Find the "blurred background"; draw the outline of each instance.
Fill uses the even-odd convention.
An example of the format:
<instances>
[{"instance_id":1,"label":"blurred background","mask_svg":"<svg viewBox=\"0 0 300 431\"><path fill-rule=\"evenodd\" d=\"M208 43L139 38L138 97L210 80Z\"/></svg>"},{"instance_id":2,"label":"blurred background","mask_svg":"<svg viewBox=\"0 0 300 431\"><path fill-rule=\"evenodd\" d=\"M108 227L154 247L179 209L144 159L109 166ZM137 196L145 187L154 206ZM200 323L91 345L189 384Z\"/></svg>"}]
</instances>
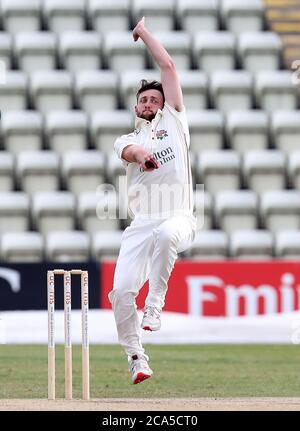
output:
<instances>
[{"instance_id":1,"label":"blurred background","mask_svg":"<svg viewBox=\"0 0 300 431\"><path fill-rule=\"evenodd\" d=\"M110 309L106 294L111 290L115 260L118 254L123 230L130 223L130 219L104 218L108 198L97 192L98 185L111 184L119 191L119 179L125 172L112 147L117 136L131 132L134 126L135 93L140 79L159 79L159 73L141 41L133 43L131 32L140 17L145 16L146 24L162 42L175 61L180 77L191 134L191 155L194 183L195 213L199 221L197 236L192 247L179 257L170 281L165 311L176 321L174 312L190 316L195 335L203 336L205 325L198 328L195 318L207 318L206 323L212 322L211 334L228 324L228 337L233 334L232 319L238 318L238 326L256 317L284 317L285 324L290 323L286 316L300 309L300 123L299 98L300 66L300 0L294 0L1 0L0 5L0 110L0 317L7 330L7 340L18 340L9 334L10 322L17 321L11 311L47 309L46 271L57 267L88 269L90 278L90 308L95 309ZM256 325L250 337L238 340L258 341L261 334ZM280 341L290 341L291 328L285 327L280 336ZM117 214L121 204L111 194L108 201ZM79 282L74 280L78 287L74 289L74 308L79 308ZM146 287L139 296L138 305L142 308ZM56 307L63 308L62 294ZM195 185L204 183L204 193ZM268 334L272 336L274 326L270 326ZM19 325L25 324L21 314Z\"/></svg>"}]
</instances>

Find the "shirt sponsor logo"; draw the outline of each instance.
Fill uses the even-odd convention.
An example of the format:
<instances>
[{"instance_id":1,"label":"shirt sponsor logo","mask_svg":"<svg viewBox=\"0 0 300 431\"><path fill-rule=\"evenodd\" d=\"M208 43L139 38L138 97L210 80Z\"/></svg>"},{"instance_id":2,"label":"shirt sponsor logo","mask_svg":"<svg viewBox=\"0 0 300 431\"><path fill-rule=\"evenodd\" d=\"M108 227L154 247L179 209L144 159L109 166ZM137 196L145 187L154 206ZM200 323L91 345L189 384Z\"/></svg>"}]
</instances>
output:
<instances>
[{"instance_id":1,"label":"shirt sponsor logo","mask_svg":"<svg viewBox=\"0 0 300 431\"><path fill-rule=\"evenodd\" d=\"M153 154L157 161L159 161L159 162L161 166L174 159L175 159L175 155L172 148L170 147L168 147L160 151L157 151L154 153ZM141 168L140 167L140 172L144 172L145 171Z\"/></svg>"},{"instance_id":2,"label":"shirt sponsor logo","mask_svg":"<svg viewBox=\"0 0 300 431\"><path fill-rule=\"evenodd\" d=\"M172 148L170 147L168 147L160 151L155 152L154 155L154 156L160 163L162 165L176 158Z\"/></svg>"}]
</instances>

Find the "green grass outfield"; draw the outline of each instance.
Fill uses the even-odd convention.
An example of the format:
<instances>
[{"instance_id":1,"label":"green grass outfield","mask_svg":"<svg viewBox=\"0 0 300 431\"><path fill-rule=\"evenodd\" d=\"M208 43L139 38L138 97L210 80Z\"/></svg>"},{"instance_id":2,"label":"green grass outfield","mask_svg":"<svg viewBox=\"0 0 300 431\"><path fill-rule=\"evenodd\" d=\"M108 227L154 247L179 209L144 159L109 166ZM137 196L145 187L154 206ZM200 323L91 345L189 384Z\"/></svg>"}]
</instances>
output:
<instances>
[{"instance_id":1,"label":"green grass outfield","mask_svg":"<svg viewBox=\"0 0 300 431\"><path fill-rule=\"evenodd\" d=\"M193 397L300 397L300 346L294 345L147 345L146 350L150 357L150 364L154 372L154 377L138 385L132 385L126 359L120 347L116 345L90 345L91 382L91 398L172 398ZM1 366L0 371L0 398L47 398L47 345L0 345ZM79 398L81 394L81 348L77 344L73 349L73 373L74 397ZM64 366L63 355L63 345L58 345L56 367L57 373L57 398L63 397Z\"/></svg>"}]
</instances>

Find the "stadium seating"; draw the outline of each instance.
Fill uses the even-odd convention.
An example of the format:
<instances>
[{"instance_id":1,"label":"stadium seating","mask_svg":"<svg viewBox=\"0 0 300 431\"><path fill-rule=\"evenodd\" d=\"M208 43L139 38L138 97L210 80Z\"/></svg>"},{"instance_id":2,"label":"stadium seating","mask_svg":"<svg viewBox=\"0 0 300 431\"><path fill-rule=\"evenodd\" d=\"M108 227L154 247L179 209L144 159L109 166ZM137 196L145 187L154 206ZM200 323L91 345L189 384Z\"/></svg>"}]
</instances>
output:
<instances>
[{"instance_id":1,"label":"stadium seating","mask_svg":"<svg viewBox=\"0 0 300 431\"><path fill-rule=\"evenodd\" d=\"M200 31L216 31L219 27L219 19L218 0L202 0L200 3L199 0L177 0L176 5L176 14L177 20L180 24L183 30L192 34L194 34Z\"/></svg>"},{"instance_id":2,"label":"stadium seating","mask_svg":"<svg viewBox=\"0 0 300 431\"><path fill-rule=\"evenodd\" d=\"M207 93L207 84L208 86L207 74L192 70L186 71L181 70L178 74L181 85L184 98L184 105L187 110L202 110L208 108Z\"/></svg>"},{"instance_id":3,"label":"stadium seating","mask_svg":"<svg viewBox=\"0 0 300 431\"><path fill-rule=\"evenodd\" d=\"M300 150L292 152L291 152L288 159L288 168L287 166L288 171L288 175L289 181L292 187L300 191Z\"/></svg>"},{"instance_id":4,"label":"stadium seating","mask_svg":"<svg viewBox=\"0 0 300 431\"><path fill-rule=\"evenodd\" d=\"M15 58L19 68L29 74L37 70L51 70L56 68L56 38L54 34L50 32L40 31L42 32L20 32L15 36L14 43L14 50Z\"/></svg>"},{"instance_id":5,"label":"stadium seating","mask_svg":"<svg viewBox=\"0 0 300 431\"><path fill-rule=\"evenodd\" d=\"M117 153L113 153L108 157L107 174L108 183L112 185L112 191L116 191L118 194L118 208L120 216L120 227L123 228L127 227L131 221L128 214L127 207L127 182L125 169L123 163L119 159L116 154ZM115 204L113 200L112 205L112 211L115 207Z\"/></svg>"},{"instance_id":6,"label":"stadium seating","mask_svg":"<svg viewBox=\"0 0 300 431\"><path fill-rule=\"evenodd\" d=\"M0 60L5 63L4 64L6 69L11 69L12 63L12 37L9 33L1 32L0 35Z\"/></svg>"},{"instance_id":7,"label":"stadium seating","mask_svg":"<svg viewBox=\"0 0 300 431\"><path fill-rule=\"evenodd\" d=\"M104 232L98 232L93 236L92 241L92 252L93 256L96 260L109 259L115 260L119 253L121 243L122 233L124 233L120 230L114 231L110 231L108 230Z\"/></svg>"},{"instance_id":8,"label":"stadium seating","mask_svg":"<svg viewBox=\"0 0 300 431\"><path fill-rule=\"evenodd\" d=\"M75 79L75 99L78 107L88 113L103 110L112 110L116 109L118 104L116 88L117 88L117 76L113 71L107 70L96 70L92 71L81 71L76 74Z\"/></svg>"},{"instance_id":9,"label":"stadium seating","mask_svg":"<svg viewBox=\"0 0 300 431\"><path fill-rule=\"evenodd\" d=\"M113 71L120 72L124 70L144 70L146 67L146 48L140 39L135 43L133 43L132 34L131 32L123 32L115 31L113 32L109 32L104 36L103 47L103 55L106 66Z\"/></svg>"},{"instance_id":10,"label":"stadium seating","mask_svg":"<svg viewBox=\"0 0 300 431\"><path fill-rule=\"evenodd\" d=\"M204 230L209 230L213 228L213 211L212 198L210 194L206 191L200 189L194 190L194 215L197 219L197 231Z\"/></svg>"},{"instance_id":11,"label":"stadium seating","mask_svg":"<svg viewBox=\"0 0 300 431\"><path fill-rule=\"evenodd\" d=\"M87 113L78 110L66 111L57 111L55 110L45 114L44 128L46 144L48 148L62 155L66 152L74 150L82 150L86 149L88 145L87 141L88 129L88 117Z\"/></svg>"},{"instance_id":12,"label":"stadium seating","mask_svg":"<svg viewBox=\"0 0 300 431\"><path fill-rule=\"evenodd\" d=\"M111 196L111 199L108 194L104 196L99 192L85 192L78 195L77 216L79 227L90 234L93 235L99 231L111 231L119 229L118 208L118 203L115 195ZM105 213L105 211L108 201L110 206L111 216L109 219Z\"/></svg>"},{"instance_id":13,"label":"stadium seating","mask_svg":"<svg viewBox=\"0 0 300 431\"><path fill-rule=\"evenodd\" d=\"M283 229L287 230L300 229L300 192L295 190L281 190L277 191L268 191L263 193L261 197L260 210L260 214L262 221L264 227L275 233Z\"/></svg>"},{"instance_id":14,"label":"stadium seating","mask_svg":"<svg viewBox=\"0 0 300 431\"><path fill-rule=\"evenodd\" d=\"M26 0L26 2L18 0L2 0L1 3L2 21L4 30L7 31L13 35L17 34L19 32L25 32L39 31L41 27L40 0Z\"/></svg>"},{"instance_id":15,"label":"stadium seating","mask_svg":"<svg viewBox=\"0 0 300 431\"><path fill-rule=\"evenodd\" d=\"M119 177L123 175L126 179L125 175L126 175L125 167L121 160L120 160L115 152L113 152L108 156L107 161L107 165L106 170L107 174L107 178L110 184L112 184L118 191L119 189Z\"/></svg>"},{"instance_id":16,"label":"stadium seating","mask_svg":"<svg viewBox=\"0 0 300 431\"><path fill-rule=\"evenodd\" d=\"M257 73L255 82L256 100L257 106L266 111L271 113L277 110L292 110L297 108L298 104L298 96L297 89L292 81L291 72L287 71L262 71Z\"/></svg>"},{"instance_id":17,"label":"stadium seating","mask_svg":"<svg viewBox=\"0 0 300 431\"><path fill-rule=\"evenodd\" d=\"M201 152L198 157L198 178L200 182L204 183L206 189L213 195L222 190L238 190L240 187L240 161L239 154L233 151L223 150L207 150Z\"/></svg>"},{"instance_id":18,"label":"stadium seating","mask_svg":"<svg viewBox=\"0 0 300 431\"><path fill-rule=\"evenodd\" d=\"M24 232L28 230L30 226L29 223L29 210L30 206L29 197L23 192L18 192L1 192L0 195L0 233L9 232Z\"/></svg>"},{"instance_id":19,"label":"stadium seating","mask_svg":"<svg viewBox=\"0 0 300 431\"><path fill-rule=\"evenodd\" d=\"M281 152L276 150L253 150L247 152L244 156L243 170L245 183L247 187L259 194L269 190L280 190L285 188L286 184L285 155Z\"/></svg>"},{"instance_id":20,"label":"stadium seating","mask_svg":"<svg viewBox=\"0 0 300 431\"><path fill-rule=\"evenodd\" d=\"M226 233L220 230L209 230L207 231L198 231L194 241L190 248L185 252L185 256L190 259L201 260L225 260L228 256L228 239Z\"/></svg>"},{"instance_id":21,"label":"stadium seating","mask_svg":"<svg viewBox=\"0 0 300 431\"><path fill-rule=\"evenodd\" d=\"M267 113L259 110L239 110L228 112L226 119L226 134L229 146L234 150L238 151L242 155L251 150L267 149L269 142L269 122Z\"/></svg>"},{"instance_id":22,"label":"stadium seating","mask_svg":"<svg viewBox=\"0 0 300 431\"><path fill-rule=\"evenodd\" d=\"M247 190L229 190L227 191L220 191L215 198L215 218L217 227L223 230L229 234L236 230L255 229L258 227L257 205L258 207L257 197L254 192Z\"/></svg>"},{"instance_id":23,"label":"stadium seating","mask_svg":"<svg viewBox=\"0 0 300 431\"><path fill-rule=\"evenodd\" d=\"M186 32L181 31L173 32L161 32L155 32L154 35L163 45L171 56L175 63L177 70L189 70L191 67L191 55L190 51L191 41L190 35ZM151 56L147 55L149 65L153 68L157 67Z\"/></svg>"},{"instance_id":24,"label":"stadium seating","mask_svg":"<svg viewBox=\"0 0 300 431\"><path fill-rule=\"evenodd\" d=\"M38 150L42 148L43 122L41 113L27 110L28 111L12 111L4 112L1 121L1 131L3 146L3 148L13 154L17 154L22 151L27 151Z\"/></svg>"},{"instance_id":25,"label":"stadium seating","mask_svg":"<svg viewBox=\"0 0 300 431\"><path fill-rule=\"evenodd\" d=\"M175 4L175 0L164 0L163 2L160 0L151 0L151 3L147 0L132 0L132 11L133 21L136 22L144 15L147 22L147 25L151 31L158 31L162 29L169 31L174 30Z\"/></svg>"},{"instance_id":26,"label":"stadium seating","mask_svg":"<svg viewBox=\"0 0 300 431\"><path fill-rule=\"evenodd\" d=\"M13 191L14 187L14 159L13 155L9 152L7 152L1 151L0 156L0 192L8 192Z\"/></svg>"},{"instance_id":27,"label":"stadium seating","mask_svg":"<svg viewBox=\"0 0 300 431\"><path fill-rule=\"evenodd\" d=\"M90 254L90 242L88 234L86 232L76 231L59 231L57 232L53 231L48 233L45 240L46 246L45 251L47 260L54 262L84 262L89 260Z\"/></svg>"},{"instance_id":28,"label":"stadium seating","mask_svg":"<svg viewBox=\"0 0 300 431\"><path fill-rule=\"evenodd\" d=\"M194 213L197 218L197 233L194 244L179 258L198 259L300 259L300 152L299 73L290 69L293 58L299 59L299 43L292 31L297 23L289 23L290 34L282 36L283 24L264 21L272 15L263 0L113 0L1 0L0 65L0 258L6 262L39 262L46 260L65 262L85 261L117 257L123 230L132 222L127 213L127 196L124 165L114 151L115 138L133 131L137 89L141 79L160 79L160 73L141 40L133 44L132 30L140 17L145 16L147 25L168 50L177 65L190 131L190 151L194 193ZM108 206L112 216L108 218Z\"/></svg>"},{"instance_id":29,"label":"stadium seating","mask_svg":"<svg viewBox=\"0 0 300 431\"><path fill-rule=\"evenodd\" d=\"M211 74L210 88L210 92L213 106L217 109L226 112L234 110L246 110L251 109L253 105L252 82L252 78L250 73L246 71L223 71L217 70Z\"/></svg>"},{"instance_id":30,"label":"stadium seating","mask_svg":"<svg viewBox=\"0 0 300 431\"><path fill-rule=\"evenodd\" d=\"M283 259L294 260L292 259L300 260L300 229L296 230L279 230L276 235L275 244L275 252L278 259Z\"/></svg>"},{"instance_id":31,"label":"stadium seating","mask_svg":"<svg viewBox=\"0 0 300 431\"><path fill-rule=\"evenodd\" d=\"M181 84L184 97L184 103L187 110L197 110L206 109L207 105L207 74L192 70L188 71L181 70L179 73L179 77ZM136 104L136 99L137 85L141 79L155 80L159 79L159 71L147 70L146 72L140 71L125 71L120 77L120 87L122 106L131 111Z\"/></svg>"},{"instance_id":32,"label":"stadium seating","mask_svg":"<svg viewBox=\"0 0 300 431\"><path fill-rule=\"evenodd\" d=\"M15 70L7 70L5 78L5 85L0 85L0 100L1 112L6 112L14 110L23 110L27 109L28 105L27 92L27 76L23 72Z\"/></svg>"},{"instance_id":33,"label":"stadium seating","mask_svg":"<svg viewBox=\"0 0 300 431\"><path fill-rule=\"evenodd\" d=\"M58 49L61 66L73 73L83 70L96 70L102 67L102 56L100 55L102 47L102 41L101 37L98 33L90 31L82 32L63 32L59 38L59 49Z\"/></svg>"},{"instance_id":34,"label":"stadium seating","mask_svg":"<svg viewBox=\"0 0 300 431\"><path fill-rule=\"evenodd\" d=\"M50 151L24 151L20 153L19 152L16 163L16 174L19 188L31 196L38 192L47 191L54 191L58 190L60 186L59 169L59 157L57 153Z\"/></svg>"},{"instance_id":35,"label":"stadium seating","mask_svg":"<svg viewBox=\"0 0 300 431\"><path fill-rule=\"evenodd\" d=\"M265 230L253 230L238 230L233 232L230 238L230 243L229 247L230 251L230 256L235 259L244 260L265 260L273 258L273 239L272 235L269 231Z\"/></svg>"},{"instance_id":36,"label":"stadium seating","mask_svg":"<svg viewBox=\"0 0 300 431\"><path fill-rule=\"evenodd\" d=\"M42 4L43 17L47 28L54 33L59 34L65 31L80 31L86 29L85 15L86 17L85 8L85 0L44 0Z\"/></svg>"},{"instance_id":37,"label":"stadium seating","mask_svg":"<svg viewBox=\"0 0 300 431\"><path fill-rule=\"evenodd\" d=\"M236 34L239 34L246 31L259 31L263 30L264 22L264 5L263 0L253 0L246 2L243 0L221 0L221 16L223 23L228 30Z\"/></svg>"},{"instance_id":38,"label":"stadium seating","mask_svg":"<svg viewBox=\"0 0 300 431\"><path fill-rule=\"evenodd\" d=\"M246 33L247 32L241 34L238 40L238 49L240 62L244 69L254 73L264 70L278 70L281 64L281 59L280 57L282 46L280 37L276 33L270 32L264 32Z\"/></svg>"},{"instance_id":39,"label":"stadium seating","mask_svg":"<svg viewBox=\"0 0 300 431\"><path fill-rule=\"evenodd\" d=\"M235 36L229 32L221 31L223 32L200 32L195 35L193 47L194 53L194 61L198 68L208 73L218 70L230 70L235 68Z\"/></svg>"},{"instance_id":40,"label":"stadium seating","mask_svg":"<svg viewBox=\"0 0 300 431\"><path fill-rule=\"evenodd\" d=\"M208 83L207 76L205 73L193 70L187 71L180 70L178 74L181 85L184 98L184 105L187 110L202 110L208 108L207 93L207 87Z\"/></svg>"},{"instance_id":41,"label":"stadium seating","mask_svg":"<svg viewBox=\"0 0 300 431\"><path fill-rule=\"evenodd\" d=\"M222 113L216 110L188 110L187 115L190 133L190 150L194 153L198 153L204 150L215 150L223 148L224 119L224 117Z\"/></svg>"},{"instance_id":42,"label":"stadium seating","mask_svg":"<svg viewBox=\"0 0 300 431\"><path fill-rule=\"evenodd\" d=\"M73 230L75 227L75 197L71 192L63 191L56 192L43 192L35 193L32 200L32 208L31 212L33 227L44 235L45 235L52 231L56 231Z\"/></svg>"},{"instance_id":43,"label":"stadium seating","mask_svg":"<svg viewBox=\"0 0 300 431\"><path fill-rule=\"evenodd\" d=\"M62 168L63 180L66 188L74 194L77 195L85 191L92 191L96 192L98 186L104 183L105 171L104 169L105 163L104 155L100 152L96 150L84 150L80 151L70 151L65 153L62 158Z\"/></svg>"},{"instance_id":44,"label":"stadium seating","mask_svg":"<svg viewBox=\"0 0 300 431\"><path fill-rule=\"evenodd\" d=\"M130 8L130 0L114 0L113 2L109 2L106 0L89 0L87 4L87 12L91 28L92 28L99 33L104 34L114 29L118 29L120 31L126 31L130 29L130 18L129 14Z\"/></svg>"},{"instance_id":45,"label":"stadium seating","mask_svg":"<svg viewBox=\"0 0 300 431\"><path fill-rule=\"evenodd\" d=\"M3 232L1 236L0 247L0 252L1 260L3 261L12 263L17 262L40 262L44 260L44 242L43 237L40 233L36 232Z\"/></svg>"},{"instance_id":46,"label":"stadium seating","mask_svg":"<svg viewBox=\"0 0 300 431\"><path fill-rule=\"evenodd\" d=\"M285 111L277 110L272 114L271 125L271 132L273 141L276 148L287 154L298 149L299 149L300 129L300 111L294 111L289 110Z\"/></svg>"},{"instance_id":47,"label":"stadium seating","mask_svg":"<svg viewBox=\"0 0 300 431\"><path fill-rule=\"evenodd\" d=\"M110 187L102 187L100 186L97 190L96 194L97 198L96 213L98 220L98 230L116 230L120 225L121 214L119 212L120 207L119 204L119 195ZM99 221L101 221L101 227L100 225Z\"/></svg>"},{"instance_id":48,"label":"stadium seating","mask_svg":"<svg viewBox=\"0 0 300 431\"><path fill-rule=\"evenodd\" d=\"M92 141L94 147L108 156L109 155L114 152L114 143L117 136L128 134L128 131L132 129L134 125L134 117L132 112L124 110L120 110L116 111L106 111L94 112L91 116L91 120L90 125Z\"/></svg>"},{"instance_id":49,"label":"stadium seating","mask_svg":"<svg viewBox=\"0 0 300 431\"><path fill-rule=\"evenodd\" d=\"M40 111L44 114L54 110L67 110L72 109L73 104L72 85L72 77L69 72L60 70L49 71L43 70L37 70L32 73L30 81L30 92L31 102L34 108L35 109Z\"/></svg>"}]
</instances>

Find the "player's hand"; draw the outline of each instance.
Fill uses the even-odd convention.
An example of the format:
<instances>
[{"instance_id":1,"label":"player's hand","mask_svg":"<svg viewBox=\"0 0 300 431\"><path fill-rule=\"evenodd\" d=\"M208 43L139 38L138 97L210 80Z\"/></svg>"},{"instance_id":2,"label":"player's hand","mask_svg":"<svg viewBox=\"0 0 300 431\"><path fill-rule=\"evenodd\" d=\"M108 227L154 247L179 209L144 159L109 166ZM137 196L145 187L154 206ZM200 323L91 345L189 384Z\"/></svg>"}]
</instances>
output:
<instances>
[{"instance_id":1,"label":"player's hand","mask_svg":"<svg viewBox=\"0 0 300 431\"><path fill-rule=\"evenodd\" d=\"M145 17L142 17L142 18L137 24L133 30L133 38L135 42L139 39L140 35L140 33L145 27Z\"/></svg>"},{"instance_id":2,"label":"player's hand","mask_svg":"<svg viewBox=\"0 0 300 431\"><path fill-rule=\"evenodd\" d=\"M153 155L150 155L146 157L142 163L140 163L140 167L145 171L149 172L159 168L160 166L160 164Z\"/></svg>"}]
</instances>

